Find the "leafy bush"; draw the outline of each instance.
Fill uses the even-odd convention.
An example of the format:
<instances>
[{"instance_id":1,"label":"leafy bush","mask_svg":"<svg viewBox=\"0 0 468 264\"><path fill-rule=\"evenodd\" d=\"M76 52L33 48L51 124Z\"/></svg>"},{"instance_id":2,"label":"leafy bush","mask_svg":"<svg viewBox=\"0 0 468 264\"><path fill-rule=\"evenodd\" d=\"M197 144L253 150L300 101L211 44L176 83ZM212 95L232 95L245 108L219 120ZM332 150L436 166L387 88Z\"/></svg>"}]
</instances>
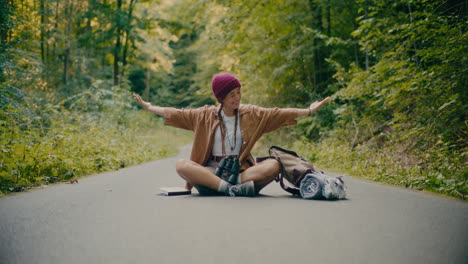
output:
<instances>
[{"instance_id":1,"label":"leafy bush","mask_svg":"<svg viewBox=\"0 0 468 264\"><path fill-rule=\"evenodd\" d=\"M407 2L395 1L372 1L373 5L369 8L369 12L358 18L359 26L353 33L372 62L364 70L354 63L347 69L337 66L337 72L334 76L343 87L332 96L339 106L334 111L336 124L319 137L311 138L309 133L305 133L309 140L314 139L315 143L299 143L312 160L326 167L341 169L367 178L417 189L435 191L464 199L468 193L466 162L468 156L467 131L467 102L466 83L467 69L466 42L466 25L462 15L442 9L442 1L423 1L413 6ZM320 128L320 123L316 122L311 128Z\"/></svg>"},{"instance_id":2,"label":"leafy bush","mask_svg":"<svg viewBox=\"0 0 468 264\"><path fill-rule=\"evenodd\" d=\"M421 151L408 152L407 148L408 142L388 141L383 147L375 139L353 148L345 138L335 135L323 139L319 142L313 143L308 140L297 141L290 147L320 167L349 173L356 176L371 180L393 184L419 190L425 190L444 194L462 199L466 199L468 192L467 174L465 168L465 160L466 152L454 152L443 146L439 146Z\"/></svg>"},{"instance_id":3,"label":"leafy bush","mask_svg":"<svg viewBox=\"0 0 468 264\"><path fill-rule=\"evenodd\" d=\"M132 99L129 93L115 87L106 86L101 81L91 88L67 100L55 105L45 102L43 98L32 99L20 91L9 87L2 87L1 93L0 124L0 153L0 194L27 189L34 186L62 181L104 171L114 170L143 162L175 155L180 145L190 142L190 138L185 132L167 127L163 127L162 120L147 112L139 111L129 103Z\"/></svg>"}]
</instances>

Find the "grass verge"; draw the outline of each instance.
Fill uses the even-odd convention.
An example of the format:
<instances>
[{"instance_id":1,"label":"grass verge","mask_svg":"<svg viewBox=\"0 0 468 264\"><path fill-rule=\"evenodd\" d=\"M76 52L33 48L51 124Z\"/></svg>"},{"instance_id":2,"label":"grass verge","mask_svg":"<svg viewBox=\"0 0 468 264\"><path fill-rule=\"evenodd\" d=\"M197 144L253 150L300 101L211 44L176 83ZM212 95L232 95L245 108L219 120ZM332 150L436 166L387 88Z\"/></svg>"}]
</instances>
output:
<instances>
[{"instance_id":1,"label":"grass verge","mask_svg":"<svg viewBox=\"0 0 468 264\"><path fill-rule=\"evenodd\" d=\"M143 111L129 110L119 113L118 117L106 114L90 113L83 113L63 110L59 112L48 111L49 115L27 115L22 109L11 108L2 110L0 149L0 196L12 192L24 191L33 187L66 181L96 173L115 170L140 163L176 155L180 147L191 142L190 132L164 126L162 119Z\"/></svg>"},{"instance_id":2,"label":"grass verge","mask_svg":"<svg viewBox=\"0 0 468 264\"><path fill-rule=\"evenodd\" d=\"M467 199L468 191L468 177L465 164L465 153L444 150L443 146L436 146L422 150L416 149L409 151L404 142L391 141L385 144L378 144L372 140L352 148L348 141L332 135L323 138L317 142L312 142L304 138L298 140L292 129L282 129L263 138L255 149L259 155L267 155L269 146L276 145L293 150L320 168L343 172L347 174L369 180L421 191L427 191L463 200Z\"/></svg>"}]
</instances>

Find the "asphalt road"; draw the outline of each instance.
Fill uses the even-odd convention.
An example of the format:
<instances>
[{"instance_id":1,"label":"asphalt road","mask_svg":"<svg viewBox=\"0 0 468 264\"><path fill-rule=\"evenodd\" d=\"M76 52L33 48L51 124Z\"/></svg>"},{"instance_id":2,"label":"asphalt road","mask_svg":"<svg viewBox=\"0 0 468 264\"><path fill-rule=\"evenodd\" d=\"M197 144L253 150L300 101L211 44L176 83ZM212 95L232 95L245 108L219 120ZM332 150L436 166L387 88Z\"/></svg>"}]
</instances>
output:
<instances>
[{"instance_id":1,"label":"asphalt road","mask_svg":"<svg viewBox=\"0 0 468 264\"><path fill-rule=\"evenodd\" d=\"M61 264L67 263L290 263L468 263L468 203L427 194L364 181L350 177L344 177L348 187L348 200L338 201L311 201L292 197L280 189L278 184L269 185L257 198L201 197L195 193L190 196L167 197L158 195L160 186L183 186L174 169L177 158L187 157L187 151L183 151L179 157L162 160L81 179L79 184L63 184L0 198L0 264L21 263Z\"/></svg>"}]
</instances>

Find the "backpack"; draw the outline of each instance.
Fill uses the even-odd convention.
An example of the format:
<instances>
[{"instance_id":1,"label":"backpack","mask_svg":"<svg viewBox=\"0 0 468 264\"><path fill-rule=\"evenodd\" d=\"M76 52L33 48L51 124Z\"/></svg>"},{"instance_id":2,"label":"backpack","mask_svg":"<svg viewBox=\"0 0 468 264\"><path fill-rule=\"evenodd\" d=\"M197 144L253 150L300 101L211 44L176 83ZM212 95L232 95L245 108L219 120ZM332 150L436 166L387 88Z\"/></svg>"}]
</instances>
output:
<instances>
[{"instance_id":1,"label":"backpack","mask_svg":"<svg viewBox=\"0 0 468 264\"><path fill-rule=\"evenodd\" d=\"M293 151L284 149L277 146L272 146L269 150L269 155L279 161L281 166L281 170L279 175L276 180L284 190L294 195L299 195L305 199L344 199L346 196L346 187L342 179L342 176L334 177L326 174Z\"/></svg>"}]
</instances>

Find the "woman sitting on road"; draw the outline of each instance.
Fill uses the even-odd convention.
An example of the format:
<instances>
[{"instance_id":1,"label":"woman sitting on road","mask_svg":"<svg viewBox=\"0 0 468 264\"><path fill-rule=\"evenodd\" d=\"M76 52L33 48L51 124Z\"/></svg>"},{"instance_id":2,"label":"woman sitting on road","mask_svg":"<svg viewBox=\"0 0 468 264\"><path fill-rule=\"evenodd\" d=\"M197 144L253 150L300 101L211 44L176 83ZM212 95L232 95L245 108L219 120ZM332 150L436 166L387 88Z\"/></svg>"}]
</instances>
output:
<instances>
[{"instance_id":1,"label":"woman sitting on road","mask_svg":"<svg viewBox=\"0 0 468 264\"><path fill-rule=\"evenodd\" d=\"M287 125L295 125L297 117L313 114L327 102L330 98L314 102L307 109L289 108L264 108L252 105L241 104L241 85L238 79L228 73L221 73L212 78L212 90L220 106L207 105L194 109L178 109L170 107L153 106L148 102L143 101L137 93L133 95L134 99L145 109L165 118L165 125L194 131L194 140L190 160L179 160L176 165L177 172L187 182L186 187L189 191L195 185L200 195L256 196L260 190L273 181L278 175L280 171L280 164L274 159L268 159L256 164L251 153L253 146L262 135ZM229 182L215 175L215 171L221 159L228 156L238 157L241 169L239 177L233 181Z\"/></svg>"}]
</instances>

